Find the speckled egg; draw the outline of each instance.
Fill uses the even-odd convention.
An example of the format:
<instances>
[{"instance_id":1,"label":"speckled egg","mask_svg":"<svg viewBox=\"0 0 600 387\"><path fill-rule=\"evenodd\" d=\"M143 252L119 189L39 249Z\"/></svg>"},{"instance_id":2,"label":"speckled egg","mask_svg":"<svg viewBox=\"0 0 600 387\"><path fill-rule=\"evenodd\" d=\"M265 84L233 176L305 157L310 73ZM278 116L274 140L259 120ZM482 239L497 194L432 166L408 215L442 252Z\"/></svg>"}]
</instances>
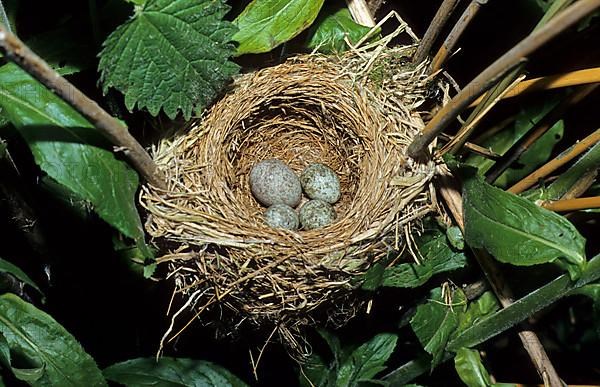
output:
<instances>
[{"instance_id":1,"label":"speckled egg","mask_svg":"<svg viewBox=\"0 0 600 387\"><path fill-rule=\"evenodd\" d=\"M292 207L284 204L274 204L266 210L264 215L266 223L270 226L274 228L281 228L291 230L297 230L299 226L299 220L298 216Z\"/></svg>"},{"instance_id":2,"label":"speckled egg","mask_svg":"<svg viewBox=\"0 0 600 387\"><path fill-rule=\"evenodd\" d=\"M263 205L268 207L274 204L285 204L291 207L297 206L301 200L302 192L300 181L291 169L286 164L279 160L275 159L268 159L260 162L253 166L249 178L251 191L255 198Z\"/></svg>"},{"instance_id":3,"label":"speckled egg","mask_svg":"<svg viewBox=\"0 0 600 387\"><path fill-rule=\"evenodd\" d=\"M302 187L306 195L311 199L316 199L324 201L328 203L333 204L338 201L341 195L340 180L334 171L326 165L318 163L312 163L302 173L300 179Z\"/></svg>"},{"instance_id":4,"label":"speckled egg","mask_svg":"<svg viewBox=\"0 0 600 387\"><path fill-rule=\"evenodd\" d=\"M333 208L329 203L321 200L310 200L301 207L299 214L300 223L305 230L310 230L326 226L330 224L335 220L336 216L335 210Z\"/></svg>"}]
</instances>

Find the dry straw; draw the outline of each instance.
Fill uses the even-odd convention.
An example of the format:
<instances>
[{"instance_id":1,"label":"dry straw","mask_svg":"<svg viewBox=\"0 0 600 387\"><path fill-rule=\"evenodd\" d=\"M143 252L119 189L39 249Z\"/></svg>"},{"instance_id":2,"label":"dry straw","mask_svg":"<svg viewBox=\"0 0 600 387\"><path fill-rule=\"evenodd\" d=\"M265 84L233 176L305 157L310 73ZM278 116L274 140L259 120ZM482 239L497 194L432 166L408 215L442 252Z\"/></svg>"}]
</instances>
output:
<instances>
[{"instance_id":1,"label":"dry straw","mask_svg":"<svg viewBox=\"0 0 600 387\"><path fill-rule=\"evenodd\" d=\"M426 97L426 63L416 66L409 63L414 46L389 49L379 44L355 50L341 57L312 55L294 57L281 64L238 77L229 92L189 129L161 142L154 152L154 159L168 177L168 190L160 190L146 185L141 195L141 202L148 212L147 229L164 254L158 261L168 267L169 277L175 281L175 292L185 303L172 317L174 325L180 315L187 314L189 319L177 323L179 333L187 320L210 309L216 310L235 324L245 320L276 330L283 341L293 345L301 327L323 318L342 322L356 313L356 298L350 295L360 284L361 275L392 250L402 250L410 244L409 230L426 214L434 210L429 186L435 170L433 161L418 163L404 155L413 135L424 126L419 110ZM262 216L264 211L251 194L248 181L249 170L257 161L278 157L298 173L311 162L321 162L333 168L341 178L342 198L334 207L338 215L333 225L310 231L286 231L267 227ZM165 335L165 340L177 336L173 325Z\"/></svg>"}]
</instances>

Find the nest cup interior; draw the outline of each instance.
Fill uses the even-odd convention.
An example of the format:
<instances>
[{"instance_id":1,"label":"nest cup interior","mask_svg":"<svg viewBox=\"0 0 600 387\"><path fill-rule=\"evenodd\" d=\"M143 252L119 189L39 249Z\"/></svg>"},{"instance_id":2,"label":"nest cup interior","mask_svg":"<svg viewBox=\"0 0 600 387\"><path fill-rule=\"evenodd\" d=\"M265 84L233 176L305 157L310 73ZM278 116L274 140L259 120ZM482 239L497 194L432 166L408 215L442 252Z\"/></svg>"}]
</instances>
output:
<instances>
[{"instance_id":1,"label":"nest cup interior","mask_svg":"<svg viewBox=\"0 0 600 387\"><path fill-rule=\"evenodd\" d=\"M419 83L423 78L424 67L404 73L392 67L396 80L386 95L377 96L371 87L349 76L347 64L321 56L300 56L279 65L241 76L229 92L192 128L162 142L154 153L154 159L167 175L169 190L163 191L145 185L140 201L150 214L145 227L166 253L158 262L168 262L170 274L175 280L176 292L186 295L187 305L201 311L216 303L234 311L239 320L248 319L258 324L265 322L275 323L281 330L310 323L312 311L324 303L332 306L357 286L352 280L384 256L404 238L403 228L433 209L426 188L436 169L433 163L415 163L403 155L413 136L424 124L414 111L424 98ZM285 161L298 175L310 163L319 162L330 166L341 178L342 197L334 206L338 217L330 226L307 231L290 231L268 227L263 218L265 209L254 199L249 186L249 173L253 165L269 157ZM338 309L347 319L354 311L338 303Z\"/></svg>"}]
</instances>

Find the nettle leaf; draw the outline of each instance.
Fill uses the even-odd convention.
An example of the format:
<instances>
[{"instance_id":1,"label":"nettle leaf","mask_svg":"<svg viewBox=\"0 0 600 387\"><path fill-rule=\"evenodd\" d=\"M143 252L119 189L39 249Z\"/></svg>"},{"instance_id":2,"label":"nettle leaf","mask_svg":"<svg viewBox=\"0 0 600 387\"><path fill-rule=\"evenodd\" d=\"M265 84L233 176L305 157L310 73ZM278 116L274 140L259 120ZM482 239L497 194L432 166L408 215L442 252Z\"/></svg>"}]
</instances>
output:
<instances>
[{"instance_id":1,"label":"nettle leaf","mask_svg":"<svg viewBox=\"0 0 600 387\"><path fill-rule=\"evenodd\" d=\"M489 374L482 363L479 351L465 348L462 348L457 351L454 361L456 370L461 380L469 387L487 387L493 384Z\"/></svg>"},{"instance_id":2,"label":"nettle leaf","mask_svg":"<svg viewBox=\"0 0 600 387\"><path fill-rule=\"evenodd\" d=\"M114 154L108 149L108 145L91 124L66 103L14 64L8 64L0 68L0 106L8 118L26 141L33 154L35 161L46 174L84 200L89 201L98 215L126 236L133 239L143 246L144 232L135 204L135 194L139 183L137 174L124 162L116 159Z\"/></svg>"},{"instance_id":3,"label":"nettle leaf","mask_svg":"<svg viewBox=\"0 0 600 387\"><path fill-rule=\"evenodd\" d=\"M341 8L333 13L329 10L314 23L310 31L307 41L307 47L311 49L316 49L323 53L343 52L349 48L346 39L354 45L372 29L354 22L348 8Z\"/></svg>"},{"instance_id":4,"label":"nettle leaf","mask_svg":"<svg viewBox=\"0 0 600 387\"><path fill-rule=\"evenodd\" d=\"M316 18L325 0L253 0L233 22L240 30L233 36L233 40L239 43L237 50L238 55L253 53L262 53L267 52L285 42L289 41L311 25Z\"/></svg>"},{"instance_id":5,"label":"nettle leaf","mask_svg":"<svg viewBox=\"0 0 600 387\"><path fill-rule=\"evenodd\" d=\"M239 70L239 66L228 60L235 51L234 45L230 43L235 27L223 18L230 8L221 0L148 0L130 20L115 30L104 42L99 64L104 93L112 86L124 93L126 106L130 111L135 108L146 109L154 116L158 115L161 109L173 120L181 110L185 119L189 119L194 111L198 112L207 106L230 79Z\"/></svg>"},{"instance_id":6,"label":"nettle leaf","mask_svg":"<svg viewBox=\"0 0 600 387\"><path fill-rule=\"evenodd\" d=\"M542 208L527 200L489 185L478 176L469 179L464 183L463 191L465 226L465 239L472 248L483 248L490 252L497 260L515 265L526 266L551 262L555 262L567 268L572 278L577 278L586 265L585 250L585 240L571 223L562 216Z\"/></svg>"},{"instance_id":7,"label":"nettle leaf","mask_svg":"<svg viewBox=\"0 0 600 387\"><path fill-rule=\"evenodd\" d=\"M103 372L106 379L127 386L135 387L144 386L185 387L246 387L247 385L226 369L210 362L183 358L162 357L157 360L153 358L139 358L115 364L107 368Z\"/></svg>"},{"instance_id":8,"label":"nettle leaf","mask_svg":"<svg viewBox=\"0 0 600 387\"><path fill-rule=\"evenodd\" d=\"M73 336L51 317L13 294L0 295L0 332L5 339L4 350L0 351L5 365L11 367L10 360L12 354L20 359L19 368L12 368L16 377L27 382L33 386L107 386L102 374L91 357L87 354ZM30 368L20 368L27 364ZM10 350L8 354L6 348Z\"/></svg>"},{"instance_id":9,"label":"nettle leaf","mask_svg":"<svg viewBox=\"0 0 600 387\"><path fill-rule=\"evenodd\" d=\"M353 386L362 381L367 381L371 379L380 372L385 369L384 365L394 350L398 339L397 335L384 333L377 335L364 344L355 349L339 368L336 385L341 386Z\"/></svg>"},{"instance_id":10,"label":"nettle leaf","mask_svg":"<svg viewBox=\"0 0 600 387\"><path fill-rule=\"evenodd\" d=\"M36 283L24 272L18 267L10 262L0 258L0 272L7 273L11 275L21 282L30 286L36 290L43 295L43 293Z\"/></svg>"},{"instance_id":11,"label":"nettle leaf","mask_svg":"<svg viewBox=\"0 0 600 387\"><path fill-rule=\"evenodd\" d=\"M451 303L447 303L442 296L442 291L439 287L431 291L429 301L418 306L415 314L410 322L412 328L417 337L425 350L433 356L432 364L432 368L441 361L447 345L459 325L461 315L465 310L467 301L465 295L461 290L457 290L452 293Z\"/></svg>"},{"instance_id":12,"label":"nettle leaf","mask_svg":"<svg viewBox=\"0 0 600 387\"><path fill-rule=\"evenodd\" d=\"M461 252L456 250L451 244L445 233L443 233L438 227L426 230L424 234L415 238L415 242L421 256L421 263L403 263L387 268L382 264L376 264L367 273L362 288L366 290L373 290L380 286L404 288L412 288L420 286L427 282L432 276L443 272L455 270L466 266L467 262L466 256ZM412 259L409 256L405 259Z\"/></svg>"}]
</instances>

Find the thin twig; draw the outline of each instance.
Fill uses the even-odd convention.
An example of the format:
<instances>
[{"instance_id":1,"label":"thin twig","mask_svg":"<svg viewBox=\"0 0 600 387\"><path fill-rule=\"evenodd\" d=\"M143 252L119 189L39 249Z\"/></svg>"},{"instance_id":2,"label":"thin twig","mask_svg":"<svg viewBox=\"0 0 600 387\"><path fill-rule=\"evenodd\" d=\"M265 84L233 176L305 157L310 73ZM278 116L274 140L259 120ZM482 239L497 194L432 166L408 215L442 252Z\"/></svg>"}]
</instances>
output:
<instances>
[{"instance_id":1,"label":"thin twig","mask_svg":"<svg viewBox=\"0 0 600 387\"><path fill-rule=\"evenodd\" d=\"M464 88L446 105L439 111L414 140L408 149L408 154L412 157L418 157L435 137L440 133L472 102L489 89L506 73L520 64L526 57L584 17L600 7L600 0L580 0L559 14L542 27L535 31L502 56L482 72Z\"/></svg>"},{"instance_id":2,"label":"thin twig","mask_svg":"<svg viewBox=\"0 0 600 387\"><path fill-rule=\"evenodd\" d=\"M526 190L538 182L546 177L551 173L564 165L600 141L600 129L597 130L547 163L542 166L512 186L507 191L517 194Z\"/></svg>"},{"instance_id":3,"label":"thin twig","mask_svg":"<svg viewBox=\"0 0 600 387\"><path fill-rule=\"evenodd\" d=\"M584 86L572 93L552 109L542 118L535 124L528 134L522 137L498 160L488 173L486 179L489 183L493 183L507 168L520 158L523 153L530 149L532 145L560 120L568 109L572 106L578 103L591 93L597 86L598 84Z\"/></svg>"},{"instance_id":4,"label":"thin twig","mask_svg":"<svg viewBox=\"0 0 600 387\"><path fill-rule=\"evenodd\" d=\"M375 22L370 10L365 0L346 0L347 5L350 12L354 20L359 24L369 27L374 27L376 23Z\"/></svg>"},{"instance_id":5,"label":"thin twig","mask_svg":"<svg viewBox=\"0 0 600 387\"><path fill-rule=\"evenodd\" d=\"M554 201L546 201L541 203L541 206L549 210L557 212L563 212L580 210L596 208L600 208L600 196L593 197L579 198L560 200Z\"/></svg>"},{"instance_id":6,"label":"thin twig","mask_svg":"<svg viewBox=\"0 0 600 387\"><path fill-rule=\"evenodd\" d=\"M460 0L444 0L435 15L418 47L413 58L413 63L421 63L429 54L432 46Z\"/></svg>"},{"instance_id":7,"label":"thin twig","mask_svg":"<svg viewBox=\"0 0 600 387\"><path fill-rule=\"evenodd\" d=\"M596 83L600 82L600 67L580 70L554 75L544 77L540 77L522 81L507 93L503 95L502 99L505 99L532 92L550 90L554 89L580 85ZM483 97L482 96L468 106L473 107L482 102Z\"/></svg>"},{"instance_id":8,"label":"thin twig","mask_svg":"<svg viewBox=\"0 0 600 387\"><path fill-rule=\"evenodd\" d=\"M468 142L464 144L465 149L482 156L492 160L497 160L502 156L495 152L490 149L483 147L473 143ZM452 141L454 137L441 132L440 136L443 140Z\"/></svg>"},{"instance_id":9,"label":"thin twig","mask_svg":"<svg viewBox=\"0 0 600 387\"><path fill-rule=\"evenodd\" d=\"M440 69L458 42L467 27L477 14L483 5L487 4L488 0L472 0L452 29L448 35L432 61L430 73L434 73Z\"/></svg>"},{"instance_id":10,"label":"thin twig","mask_svg":"<svg viewBox=\"0 0 600 387\"><path fill-rule=\"evenodd\" d=\"M561 386L563 385L555 369L537 335L532 331L526 328L521 323L521 328L518 334L523 346L534 364L539 375L546 384L547 380L551 386ZM503 307L506 308L514 302L513 293L491 256L483 250L477 249L472 250L494 292ZM454 178L448 170L442 169L439 175L439 191L446 204L446 206L452 214L457 224L464 233L464 223L462 199L460 185L458 179Z\"/></svg>"},{"instance_id":11,"label":"thin twig","mask_svg":"<svg viewBox=\"0 0 600 387\"><path fill-rule=\"evenodd\" d=\"M5 54L6 58L12 61L51 90L68 103L88 120L119 149L123 151L140 174L151 184L162 189L166 189L166 181L162 173L145 150L120 122L112 117L95 102L89 98L72 84L56 72L42 59L33 52L19 39L0 24L0 50Z\"/></svg>"}]
</instances>

